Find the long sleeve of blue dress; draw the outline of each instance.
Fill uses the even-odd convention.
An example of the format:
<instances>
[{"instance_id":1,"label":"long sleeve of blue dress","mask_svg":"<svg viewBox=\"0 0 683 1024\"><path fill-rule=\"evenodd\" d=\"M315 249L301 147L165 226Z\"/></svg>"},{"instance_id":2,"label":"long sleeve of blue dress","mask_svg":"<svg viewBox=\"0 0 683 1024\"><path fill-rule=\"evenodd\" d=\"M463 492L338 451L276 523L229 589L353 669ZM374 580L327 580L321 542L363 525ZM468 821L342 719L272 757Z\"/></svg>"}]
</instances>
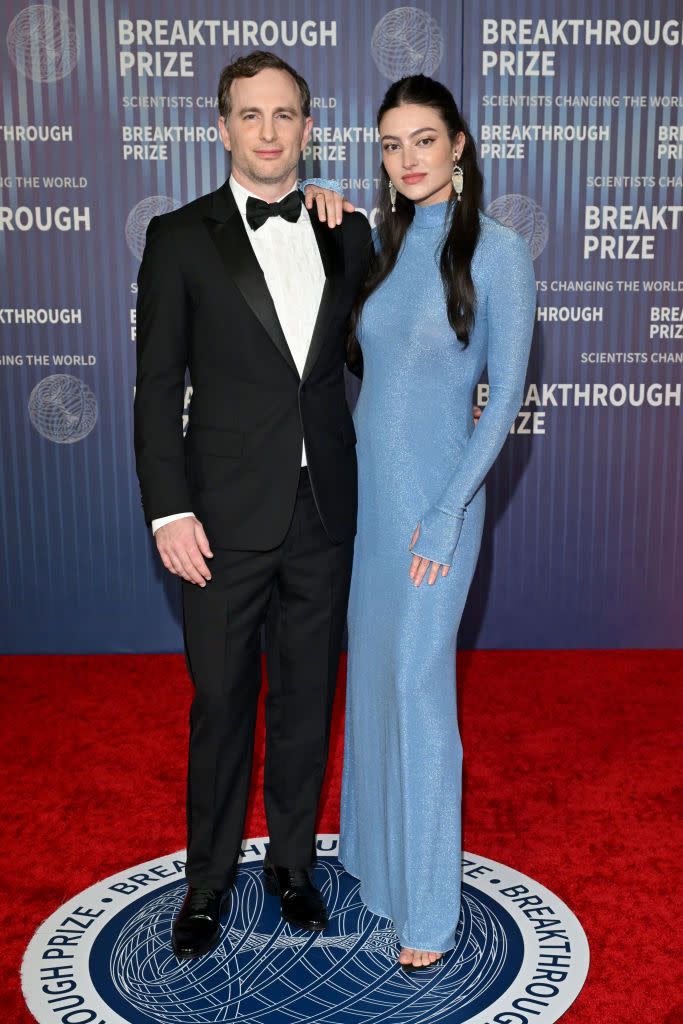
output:
<instances>
[{"instance_id":1,"label":"long sleeve of blue dress","mask_svg":"<svg viewBox=\"0 0 683 1024\"><path fill-rule=\"evenodd\" d=\"M418 539L412 552L442 564L452 564L469 502L480 487L503 445L522 403L536 304L536 287L533 266L527 243L522 237L508 230L499 239L495 262L490 264L483 308L477 309L477 316L485 316L487 323L487 355L489 399L463 450L458 466L437 500L422 516Z\"/></svg>"}]
</instances>

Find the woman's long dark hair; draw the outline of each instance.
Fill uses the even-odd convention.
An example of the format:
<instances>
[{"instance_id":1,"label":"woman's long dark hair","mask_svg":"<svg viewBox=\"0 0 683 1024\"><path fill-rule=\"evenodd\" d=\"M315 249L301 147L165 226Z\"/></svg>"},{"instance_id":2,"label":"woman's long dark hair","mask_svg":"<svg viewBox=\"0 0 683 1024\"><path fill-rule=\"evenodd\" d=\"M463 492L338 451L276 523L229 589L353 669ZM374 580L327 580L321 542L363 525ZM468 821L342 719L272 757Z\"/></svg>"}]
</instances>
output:
<instances>
[{"instance_id":1,"label":"woman's long dark hair","mask_svg":"<svg viewBox=\"0 0 683 1024\"><path fill-rule=\"evenodd\" d=\"M405 104L415 104L434 108L445 124L451 142L461 131L466 137L459 164L464 174L464 189L459 203L451 196L450 222L440 257L440 270L444 288L449 324L465 347L474 324L476 296L471 274L471 263L480 233L479 213L483 189L483 178L477 163L474 141L450 91L443 84L420 74L402 78L390 86L378 110L377 119L378 128L385 112ZM387 277L395 266L407 231L414 217L415 204L399 192L396 199L396 212L392 214L388 188L389 178L383 164L380 169L380 189L377 221L379 248L352 312L348 348L349 365L358 364L360 357L357 330L362 310L367 299Z\"/></svg>"}]
</instances>

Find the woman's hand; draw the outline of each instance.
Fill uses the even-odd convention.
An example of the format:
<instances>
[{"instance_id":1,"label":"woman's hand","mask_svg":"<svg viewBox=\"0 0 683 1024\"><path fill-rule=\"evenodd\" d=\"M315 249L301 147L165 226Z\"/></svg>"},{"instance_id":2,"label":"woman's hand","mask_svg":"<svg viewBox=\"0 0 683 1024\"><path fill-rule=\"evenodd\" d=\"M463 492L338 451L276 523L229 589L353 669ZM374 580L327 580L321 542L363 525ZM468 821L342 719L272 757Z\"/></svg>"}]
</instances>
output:
<instances>
[{"instance_id":1,"label":"woman's hand","mask_svg":"<svg viewBox=\"0 0 683 1024\"><path fill-rule=\"evenodd\" d=\"M444 577L448 575L451 566L431 561L416 554L412 558L409 575L415 586L419 587L429 569L429 574L427 582L430 586L434 584L439 575ZM408 549L412 550L419 537L420 530L419 523L415 530Z\"/></svg>"},{"instance_id":2,"label":"woman's hand","mask_svg":"<svg viewBox=\"0 0 683 1024\"><path fill-rule=\"evenodd\" d=\"M416 554L412 559L409 574L416 587L420 585L428 571L428 585L433 585L438 577L440 571L440 576L447 577L451 565L444 564L424 558ZM483 411L478 405L473 405L472 410L473 420L475 429ZM412 550L419 536L420 529L419 523L414 532L408 550Z\"/></svg>"},{"instance_id":3,"label":"woman's hand","mask_svg":"<svg viewBox=\"0 0 683 1024\"><path fill-rule=\"evenodd\" d=\"M355 206L334 190L322 188L316 185L307 185L304 190L306 208L311 210L315 201L318 216L320 221L325 222L332 228L342 223L343 212L355 212Z\"/></svg>"}]
</instances>

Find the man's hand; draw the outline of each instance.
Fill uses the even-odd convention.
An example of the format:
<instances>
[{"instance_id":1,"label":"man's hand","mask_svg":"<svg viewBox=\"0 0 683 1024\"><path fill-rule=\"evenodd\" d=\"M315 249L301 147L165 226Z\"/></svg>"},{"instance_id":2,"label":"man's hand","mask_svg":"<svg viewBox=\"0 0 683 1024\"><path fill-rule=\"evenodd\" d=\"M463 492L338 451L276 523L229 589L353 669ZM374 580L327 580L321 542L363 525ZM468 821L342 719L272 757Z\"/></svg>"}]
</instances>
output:
<instances>
[{"instance_id":1,"label":"man's hand","mask_svg":"<svg viewBox=\"0 0 683 1024\"><path fill-rule=\"evenodd\" d=\"M211 574L204 559L213 557L205 532L200 522L193 516L177 520L160 527L155 534L156 543L164 566L172 573L180 576L187 581L205 587L207 581L211 579Z\"/></svg>"},{"instance_id":2,"label":"man's hand","mask_svg":"<svg viewBox=\"0 0 683 1024\"><path fill-rule=\"evenodd\" d=\"M304 190L306 208L311 210L315 201L319 221L326 222L332 228L342 223L343 212L354 212L355 206L335 191L308 184Z\"/></svg>"}]
</instances>

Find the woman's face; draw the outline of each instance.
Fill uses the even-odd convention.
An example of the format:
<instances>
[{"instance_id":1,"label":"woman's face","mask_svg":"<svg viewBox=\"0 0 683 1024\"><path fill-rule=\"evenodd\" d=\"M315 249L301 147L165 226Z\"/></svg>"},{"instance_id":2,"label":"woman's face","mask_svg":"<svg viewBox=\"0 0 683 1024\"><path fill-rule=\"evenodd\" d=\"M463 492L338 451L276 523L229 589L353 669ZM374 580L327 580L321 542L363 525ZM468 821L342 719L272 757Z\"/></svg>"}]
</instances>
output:
<instances>
[{"instance_id":1,"label":"woman's face","mask_svg":"<svg viewBox=\"0 0 683 1024\"><path fill-rule=\"evenodd\" d=\"M431 107L414 104L403 104L386 112L382 118L379 127L383 161L387 174L398 191L419 205L428 205L449 199L452 191L451 179L454 163L460 158L465 142L464 133L458 133L454 140L449 139L446 124L436 110Z\"/></svg>"}]
</instances>

